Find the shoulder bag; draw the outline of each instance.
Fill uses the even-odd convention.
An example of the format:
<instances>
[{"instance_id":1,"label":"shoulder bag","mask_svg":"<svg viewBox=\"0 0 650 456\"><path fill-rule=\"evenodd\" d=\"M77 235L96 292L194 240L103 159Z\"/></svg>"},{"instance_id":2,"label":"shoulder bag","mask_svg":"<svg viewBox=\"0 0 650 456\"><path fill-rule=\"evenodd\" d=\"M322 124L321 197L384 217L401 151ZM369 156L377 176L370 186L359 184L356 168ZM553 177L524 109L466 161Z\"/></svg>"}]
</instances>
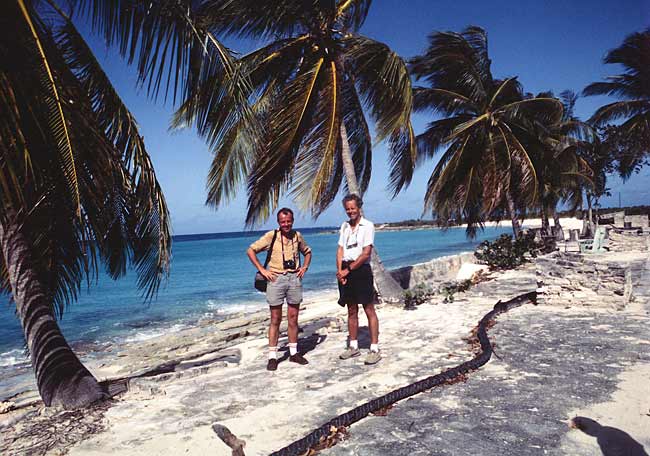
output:
<instances>
[{"instance_id":1,"label":"shoulder bag","mask_svg":"<svg viewBox=\"0 0 650 456\"><path fill-rule=\"evenodd\" d=\"M266 292L267 286L267 279L258 271L255 275L254 284L254 288L261 292ZM277 230L274 230L274 234L270 245L264 265L265 270L271 258L272 251L277 235Z\"/></svg>"}]
</instances>

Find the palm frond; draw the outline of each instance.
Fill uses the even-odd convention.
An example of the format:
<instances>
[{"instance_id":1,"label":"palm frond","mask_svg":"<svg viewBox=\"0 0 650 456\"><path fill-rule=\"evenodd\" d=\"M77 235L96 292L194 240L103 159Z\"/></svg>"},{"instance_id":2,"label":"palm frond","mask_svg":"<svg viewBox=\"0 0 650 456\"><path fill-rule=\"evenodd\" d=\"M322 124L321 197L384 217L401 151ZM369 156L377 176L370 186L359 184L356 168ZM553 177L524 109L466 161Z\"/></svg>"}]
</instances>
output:
<instances>
[{"instance_id":1,"label":"palm frond","mask_svg":"<svg viewBox=\"0 0 650 456\"><path fill-rule=\"evenodd\" d=\"M229 50L218 41L202 22L203 17L198 13L202 3L189 0L156 0L148 2L140 2L132 0L94 0L78 1L77 12L79 16L90 20L95 30L102 34L107 45L118 47L121 55L131 63L136 64L140 82L151 96L158 97L162 86L165 100L172 91L173 104L179 95L186 100L192 91L192 71L202 68L199 62L207 60L213 65L220 65L229 76L236 78L238 74L233 71L233 59ZM245 90L245 80L239 79L234 82L240 89Z\"/></svg>"},{"instance_id":2,"label":"palm frond","mask_svg":"<svg viewBox=\"0 0 650 456\"><path fill-rule=\"evenodd\" d=\"M389 178L388 188L394 198L402 189L410 184L417 161L416 144L415 136L410 122L406 127L393 133L390 139L390 168L391 170Z\"/></svg>"},{"instance_id":3,"label":"palm frond","mask_svg":"<svg viewBox=\"0 0 650 456\"><path fill-rule=\"evenodd\" d=\"M346 62L346 67L355 80L366 105L376 123L377 141L380 141L398 131L409 128L412 105L412 95L410 78L404 61L385 44L357 35L351 35L344 39L344 43L347 49L345 54Z\"/></svg>"},{"instance_id":4,"label":"palm frond","mask_svg":"<svg viewBox=\"0 0 650 456\"><path fill-rule=\"evenodd\" d=\"M429 123L425 131L416 137L416 141L418 152L418 160L417 165L421 165L426 159L433 158L439 149L444 146L454 130L461 124L468 122L472 118L466 115L460 115L458 116L445 118Z\"/></svg>"},{"instance_id":5,"label":"palm frond","mask_svg":"<svg viewBox=\"0 0 650 456\"><path fill-rule=\"evenodd\" d=\"M43 37L45 33L41 28L40 33L37 29L38 25L31 19L35 12L25 4L24 0L18 0L18 5L22 14L21 18L29 29L32 41L29 46L36 49L41 62L39 68L42 92L46 97L46 102L49 113L49 126L55 138L59 161L67 182L68 193L73 199L77 208L77 214L80 215L80 206L79 187L77 179L75 162L66 118L63 111L62 101L59 96L59 91L52 72L49 61L44 49Z\"/></svg>"},{"instance_id":6,"label":"palm frond","mask_svg":"<svg viewBox=\"0 0 650 456\"><path fill-rule=\"evenodd\" d=\"M236 1L215 1L207 2L198 10L202 23L209 25L210 29L218 36L227 36L232 35L243 38L281 39L305 31L309 26L318 21L318 14L321 10L317 0L240 0Z\"/></svg>"},{"instance_id":7,"label":"palm frond","mask_svg":"<svg viewBox=\"0 0 650 456\"><path fill-rule=\"evenodd\" d=\"M485 104L489 87L492 85L489 60L487 56L487 38L484 32L478 27L471 27L462 34L451 32L435 32L429 36L429 46L425 54L414 58L410 60L411 73L418 79L424 78L432 87L444 89L458 93L473 101L478 106Z\"/></svg>"},{"instance_id":8,"label":"palm frond","mask_svg":"<svg viewBox=\"0 0 650 456\"><path fill-rule=\"evenodd\" d=\"M433 113L441 113L450 116L466 112L475 112L479 109L472 101L463 95L449 90L438 88L415 87L413 90L413 106L416 111L425 111L429 110Z\"/></svg>"},{"instance_id":9,"label":"palm frond","mask_svg":"<svg viewBox=\"0 0 650 456\"><path fill-rule=\"evenodd\" d=\"M332 178L336 173L335 168L337 152L339 147L341 118L340 113L340 76L333 61L323 69L323 77L322 87L317 97L317 105L312 116L312 122L313 126L305 136L296 159L295 169L292 181L293 195L304 211L311 210L313 217L317 217L330 203Z\"/></svg>"},{"instance_id":10,"label":"palm frond","mask_svg":"<svg viewBox=\"0 0 650 456\"><path fill-rule=\"evenodd\" d=\"M650 100L636 100L632 101L621 101L608 104L599 108L589 120L591 124L598 126L624 118L650 113Z\"/></svg>"},{"instance_id":11,"label":"palm frond","mask_svg":"<svg viewBox=\"0 0 650 456\"><path fill-rule=\"evenodd\" d=\"M107 138L117 149L132 181L133 193L121 211L135 217L134 223L143 237L133 246L134 256L138 271L144 274L139 277L140 285L145 288L148 297L157 289L162 278L169 270L171 234L168 209L143 140L134 117L125 106L91 51L72 23L68 21L58 32L58 44L64 51L64 57L92 101L92 108ZM116 277L126 272L121 266L111 271ZM109 261L109 266L120 264ZM107 250L106 255L114 255ZM150 266L146 261L154 261Z\"/></svg>"},{"instance_id":12,"label":"palm frond","mask_svg":"<svg viewBox=\"0 0 650 456\"><path fill-rule=\"evenodd\" d=\"M522 121L529 123L534 121L540 125L551 125L559 123L563 114L563 105L557 98L532 98L518 101L501 106L494 112L504 116L508 119L515 122Z\"/></svg>"},{"instance_id":13,"label":"palm frond","mask_svg":"<svg viewBox=\"0 0 650 456\"><path fill-rule=\"evenodd\" d=\"M336 20L342 23L345 29L355 31L359 29L363 24L368 14L369 9L372 3L372 0L343 0L337 5L336 16Z\"/></svg>"},{"instance_id":14,"label":"palm frond","mask_svg":"<svg viewBox=\"0 0 650 456\"><path fill-rule=\"evenodd\" d=\"M257 158L248 180L249 201L246 223L251 226L266 219L277 204L280 194L287 189L299 147L304 137L313 127L311 119L314 110L318 104L317 95L320 88L319 84L324 59L321 57L310 65L311 69L300 74L278 94L282 103L276 103L274 108L268 112L267 129L268 138L265 143L262 152Z\"/></svg>"}]
</instances>

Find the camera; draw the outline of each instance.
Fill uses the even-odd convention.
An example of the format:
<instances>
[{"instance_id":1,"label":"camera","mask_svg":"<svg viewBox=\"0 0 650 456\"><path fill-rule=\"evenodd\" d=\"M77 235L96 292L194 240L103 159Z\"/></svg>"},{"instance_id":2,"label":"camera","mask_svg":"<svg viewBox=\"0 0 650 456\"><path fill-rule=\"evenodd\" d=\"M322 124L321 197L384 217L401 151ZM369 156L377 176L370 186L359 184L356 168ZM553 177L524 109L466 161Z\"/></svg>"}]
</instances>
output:
<instances>
[{"instance_id":1,"label":"camera","mask_svg":"<svg viewBox=\"0 0 650 456\"><path fill-rule=\"evenodd\" d=\"M295 260L291 259L289 260L285 260L283 261L283 265L284 269L293 270L291 269L296 269L296 264Z\"/></svg>"}]
</instances>

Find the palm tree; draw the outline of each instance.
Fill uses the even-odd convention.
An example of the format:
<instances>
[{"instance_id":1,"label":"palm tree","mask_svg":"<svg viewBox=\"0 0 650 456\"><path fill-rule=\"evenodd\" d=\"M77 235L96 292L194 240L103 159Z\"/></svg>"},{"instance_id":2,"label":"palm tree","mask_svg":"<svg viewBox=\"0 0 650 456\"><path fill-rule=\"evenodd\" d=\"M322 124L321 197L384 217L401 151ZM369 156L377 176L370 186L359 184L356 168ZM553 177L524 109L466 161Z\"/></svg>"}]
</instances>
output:
<instances>
[{"instance_id":1,"label":"palm tree","mask_svg":"<svg viewBox=\"0 0 650 456\"><path fill-rule=\"evenodd\" d=\"M0 289L12 296L24 333L43 403L71 408L84 406L104 397L99 383L74 354L56 323L67 305L76 299L83 279L89 283L97 277L100 262L114 279L124 275L130 262L135 268L145 299L153 297L168 270L171 238L168 209L138 126L70 18L54 1L6 0L0 5L0 185ZM206 74L227 74L228 58L220 44L209 40L211 34L192 23L192 1L163 0L145 3L125 1L97 0L73 2L79 14L88 16L96 31L103 32L108 43L117 45L130 60L137 57L140 80L154 97L165 82L167 89L193 90Z\"/></svg>"},{"instance_id":2,"label":"palm tree","mask_svg":"<svg viewBox=\"0 0 650 456\"><path fill-rule=\"evenodd\" d=\"M557 212L557 205L561 202L568 203L570 210L575 211L582 203L582 189L592 184L591 177L593 173L584 157L585 153L593 147L599 140L597 133L590 125L579 120L574 114L574 108L578 97L574 92L566 90L560 94L563 107L563 114L559 122L548 125L536 125L533 131L535 135L531 142L525 142L529 148L539 150L534 154L535 158L534 165L537 171L539 193L539 206L542 216L542 230L550 235L549 215L553 217L556 237L563 239L562 230ZM553 92L545 92L537 95L537 98L554 98Z\"/></svg>"},{"instance_id":3,"label":"palm tree","mask_svg":"<svg viewBox=\"0 0 650 456\"><path fill-rule=\"evenodd\" d=\"M650 27L641 32L634 33L626 37L622 45L608 52L604 60L605 63L620 64L625 68L624 74L607 77L605 82L592 83L584 89L583 94L587 96L596 95L604 95L617 96L623 100L608 104L599 108L589 121L595 126L600 127L608 123L623 119L625 120L617 129L619 136L624 137L627 146L632 148L622 162L621 175L628 178L631 171L646 159L650 154Z\"/></svg>"},{"instance_id":4,"label":"palm tree","mask_svg":"<svg viewBox=\"0 0 650 456\"><path fill-rule=\"evenodd\" d=\"M203 20L218 35L236 34L248 38L266 39L269 43L239 59L237 70L250 80L249 105L257 120L257 125L241 123L238 118L225 119L211 100L216 84L207 84L187 100L176 115L176 126L195 124L214 150L214 158L208 178L208 204L218 207L233 195L243 180L247 178L248 196L247 225L254 225L267 219L283 194L291 194L303 210L309 210L315 218L330 205L340 190L343 180L349 192L363 195L367 188L371 173L372 142L363 107L367 108L375 123L378 142L389 137L391 170L389 187L394 195L410 182L415 162L414 136L410 122L411 100L411 85L405 62L386 45L358 34L358 30L367 16L371 1L365 0L326 1L318 0L242 0L236 2L219 0L203 11ZM383 268L375 251L373 263L376 285L382 300L402 300L402 289Z\"/></svg>"},{"instance_id":5,"label":"palm tree","mask_svg":"<svg viewBox=\"0 0 650 456\"><path fill-rule=\"evenodd\" d=\"M410 63L411 72L418 79L425 79L430 87L415 87L414 92L414 106L416 110L443 114L443 118L431 122L425 131L417 137L419 159L431 158L440 150L444 150L429 180L425 198L425 210L432 210L442 222L468 222L468 235L473 236L485 218L505 207L511 219L515 237L520 234L519 211L537 202L538 184L532 151L525 146L524 137L534 124L546 125L557 122L562 114L562 105L557 99L543 97L525 98L521 87L516 78L496 79L492 76L486 31L478 27L471 26L461 33L436 32L429 36L429 46L424 54L414 57Z\"/></svg>"}]
</instances>

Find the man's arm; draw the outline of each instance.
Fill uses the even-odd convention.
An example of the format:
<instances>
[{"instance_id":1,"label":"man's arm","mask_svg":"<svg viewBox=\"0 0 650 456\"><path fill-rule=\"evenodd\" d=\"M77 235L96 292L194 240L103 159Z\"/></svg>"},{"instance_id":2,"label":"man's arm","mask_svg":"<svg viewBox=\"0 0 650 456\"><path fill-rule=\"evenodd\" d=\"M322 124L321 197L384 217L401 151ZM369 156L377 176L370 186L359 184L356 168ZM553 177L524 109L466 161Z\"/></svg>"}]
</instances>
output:
<instances>
[{"instance_id":1,"label":"man's arm","mask_svg":"<svg viewBox=\"0 0 650 456\"><path fill-rule=\"evenodd\" d=\"M311 250L304 254L304 262L303 266L299 269L297 274L300 279L302 279L306 272L309 267L311 261L312 255L312 254Z\"/></svg>"},{"instance_id":2,"label":"man's arm","mask_svg":"<svg viewBox=\"0 0 650 456\"><path fill-rule=\"evenodd\" d=\"M369 245L364 247L360 256L356 260L349 264L348 269L353 270L357 269L363 265L371 257L373 245Z\"/></svg>"},{"instance_id":3,"label":"man's arm","mask_svg":"<svg viewBox=\"0 0 650 456\"><path fill-rule=\"evenodd\" d=\"M343 247L339 245L337 249L336 258L336 263L337 271L336 275L338 280L343 284L347 283L346 282L345 276L343 275L344 271L345 273L346 276L348 271L345 271L342 269L342 265L343 251L344 253Z\"/></svg>"},{"instance_id":4,"label":"man's arm","mask_svg":"<svg viewBox=\"0 0 650 456\"><path fill-rule=\"evenodd\" d=\"M249 247L246 252L248 257L251 262L257 269L266 279L274 282L276 278L276 274L264 268L264 267L259 261L254 250Z\"/></svg>"}]
</instances>

